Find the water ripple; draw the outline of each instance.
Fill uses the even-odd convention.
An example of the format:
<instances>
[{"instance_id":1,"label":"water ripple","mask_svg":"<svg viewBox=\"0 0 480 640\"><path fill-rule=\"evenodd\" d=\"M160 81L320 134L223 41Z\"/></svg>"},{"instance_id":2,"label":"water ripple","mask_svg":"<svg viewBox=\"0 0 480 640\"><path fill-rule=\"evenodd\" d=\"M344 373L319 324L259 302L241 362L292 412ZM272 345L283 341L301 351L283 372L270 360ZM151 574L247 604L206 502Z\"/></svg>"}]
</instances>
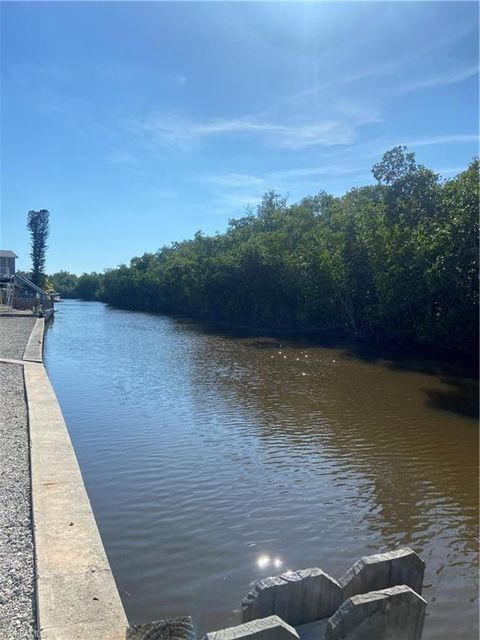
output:
<instances>
[{"instance_id":1,"label":"water ripple","mask_svg":"<svg viewBox=\"0 0 480 640\"><path fill-rule=\"evenodd\" d=\"M431 392L446 393L449 385L439 378L417 370L399 370L385 361L357 359L348 351L261 339L228 337L198 329L193 324L155 316L112 310L101 304L64 301L46 338L46 364L65 415L101 533L131 623L191 612L200 633L238 622L239 602L254 579L276 572L275 558L284 569L318 566L339 577L359 556L407 544L423 555L427 564L425 595L429 604L424 640L470 639L477 636L477 538L478 532L477 433L473 419L431 406Z\"/></svg>"}]
</instances>

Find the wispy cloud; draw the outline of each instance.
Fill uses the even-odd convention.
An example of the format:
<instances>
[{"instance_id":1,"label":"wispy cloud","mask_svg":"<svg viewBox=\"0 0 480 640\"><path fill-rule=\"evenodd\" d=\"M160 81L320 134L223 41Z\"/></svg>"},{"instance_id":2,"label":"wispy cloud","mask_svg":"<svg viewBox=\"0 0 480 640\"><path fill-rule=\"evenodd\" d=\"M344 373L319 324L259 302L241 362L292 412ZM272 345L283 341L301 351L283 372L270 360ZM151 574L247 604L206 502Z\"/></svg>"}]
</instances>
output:
<instances>
[{"instance_id":1,"label":"wispy cloud","mask_svg":"<svg viewBox=\"0 0 480 640\"><path fill-rule=\"evenodd\" d=\"M228 194L228 197L235 198L245 199L244 193L253 189L282 188L296 187L300 184L307 185L317 184L319 179L324 178L333 179L348 175L360 176L365 173L365 166L350 166L346 164L328 164L309 167L299 167L282 170L268 171L261 175L257 175L233 172L216 174L200 174L197 179L203 184L207 183L211 185L218 191Z\"/></svg>"},{"instance_id":2,"label":"wispy cloud","mask_svg":"<svg viewBox=\"0 0 480 640\"><path fill-rule=\"evenodd\" d=\"M406 145L410 151L415 151L417 147L425 147L439 145L450 145L469 144L476 143L478 147L480 139L478 133L466 133L464 134L446 134L434 135L416 138L412 136L411 138L406 137L402 139L401 137L391 138L376 138L354 145L354 147L346 149L347 155L343 153L343 149L339 149L332 158L332 161L340 164L344 160L345 166L348 167L352 157L351 152L355 153L354 154L357 166L362 161L366 167L380 159L386 151L398 145Z\"/></svg>"},{"instance_id":3,"label":"wispy cloud","mask_svg":"<svg viewBox=\"0 0 480 640\"><path fill-rule=\"evenodd\" d=\"M366 167L355 167L344 165L328 165L281 170L272 172L268 174L267 179L274 180L294 180L312 177L317 177L326 176L333 177L341 175L346 175L359 173L364 171Z\"/></svg>"},{"instance_id":4,"label":"wispy cloud","mask_svg":"<svg viewBox=\"0 0 480 640\"><path fill-rule=\"evenodd\" d=\"M230 187L239 188L261 186L264 184L264 179L254 175L242 173L228 173L224 174L210 174L199 176L202 182L206 180L210 183L223 187Z\"/></svg>"},{"instance_id":5,"label":"wispy cloud","mask_svg":"<svg viewBox=\"0 0 480 640\"><path fill-rule=\"evenodd\" d=\"M172 80L174 85L177 86L182 86L186 84L187 83L187 79L185 75L179 74L177 74L173 76Z\"/></svg>"},{"instance_id":6,"label":"wispy cloud","mask_svg":"<svg viewBox=\"0 0 480 640\"><path fill-rule=\"evenodd\" d=\"M226 214L231 215L236 215L251 208L255 208L257 204L261 201L262 196L262 192L260 189L258 192L238 193L224 192L226 193L217 194L210 200L208 208L209 212L215 215L222 216Z\"/></svg>"},{"instance_id":7,"label":"wispy cloud","mask_svg":"<svg viewBox=\"0 0 480 640\"><path fill-rule=\"evenodd\" d=\"M341 118L326 119L313 122L299 122L295 123L256 118L221 118L202 121L188 120L175 116L160 114L150 116L142 120L130 121L127 125L130 131L146 136L161 146L180 149L186 151L196 147L200 143L211 137L228 136L250 136L262 141L268 145L293 150L316 146L326 146L351 144L356 138L356 127L360 124L377 120L376 114L362 112L356 114L350 113Z\"/></svg>"},{"instance_id":8,"label":"wispy cloud","mask_svg":"<svg viewBox=\"0 0 480 640\"><path fill-rule=\"evenodd\" d=\"M405 64L405 60L395 60L390 62L361 70L352 74L341 74L329 80L317 83L315 86L305 90L297 92L286 99L290 102L296 102L313 95L322 93L328 90L345 86L373 78L377 78L386 75L392 74Z\"/></svg>"},{"instance_id":9,"label":"wispy cloud","mask_svg":"<svg viewBox=\"0 0 480 640\"><path fill-rule=\"evenodd\" d=\"M344 87L373 79L380 79L386 76L391 76L396 81L398 72L402 69L412 71L414 75L420 62L437 59L442 55L439 51L448 51L449 47L472 32L472 25L467 23L458 26L446 35L435 40L428 40L420 46L416 47L403 56L396 56L390 60L382 60L376 64L360 68L354 72L338 73L335 76L319 82L314 86L297 92L286 98L287 102L297 102L307 97L317 94L321 94L327 90ZM405 92L429 86L437 86L437 83L447 84L459 81L478 72L478 68L473 67L449 72L438 76L415 81L405 85Z\"/></svg>"},{"instance_id":10,"label":"wispy cloud","mask_svg":"<svg viewBox=\"0 0 480 640\"><path fill-rule=\"evenodd\" d=\"M454 176L465 171L465 167L453 167L455 168L435 169L434 171L442 176Z\"/></svg>"},{"instance_id":11,"label":"wispy cloud","mask_svg":"<svg viewBox=\"0 0 480 640\"><path fill-rule=\"evenodd\" d=\"M434 136L411 140L402 143L409 147L437 145L447 144L464 143L479 142L479 134L454 134L452 135L444 135Z\"/></svg>"},{"instance_id":12,"label":"wispy cloud","mask_svg":"<svg viewBox=\"0 0 480 640\"><path fill-rule=\"evenodd\" d=\"M399 86L396 88L396 92L401 93L406 93L422 89L435 88L456 83L478 75L479 71L478 65L474 65L458 69L453 69L437 74L432 75L428 77L417 79Z\"/></svg>"}]
</instances>

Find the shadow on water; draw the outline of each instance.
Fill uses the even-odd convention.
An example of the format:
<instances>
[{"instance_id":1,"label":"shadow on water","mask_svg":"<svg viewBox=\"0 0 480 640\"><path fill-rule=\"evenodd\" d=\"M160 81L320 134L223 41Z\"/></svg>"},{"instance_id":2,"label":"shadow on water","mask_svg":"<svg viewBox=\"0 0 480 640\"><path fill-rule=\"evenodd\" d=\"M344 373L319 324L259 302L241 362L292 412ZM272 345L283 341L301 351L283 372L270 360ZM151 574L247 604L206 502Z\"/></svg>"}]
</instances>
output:
<instances>
[{"instance_id":1,"label":"shadow on water","mask_svg":"<svg viewBox=\"0 0 480 640\"><path fill-rule=\"evenodd\" d=\"M473 354L470 361L451 352L442 352L427 348L406 346L388 342L378 342L366 339L354 339L337 335L326 335L318 333L303 333L296 331L277 331L228 323L216 322L182 316L166 316L181 329L201 330L204 334L235 339L252 339L251 346L255 348L270 348L274 349L283 345L301 349L316 347L344 350L345 354L367 362L385 364L387 359L395 368L435 375L448 370L452 375L475 378L478 374L479 363Z\"/></svg>"},{"instance_id":2,"label":"shadow on water","mask_svg":"<svg viewBox=\"0 0 480 640\"><path fill-rule=\"evenodd\" d=\"M381 350L377 347L370 347L366 345L349 345L346 355L369 363L382 365L399 372L410 373L414 372L434 377L443 385L450 388L422 388L427 405L437 410L446 411L470 418L479 419L479 395L477 363L464 363L445 359L433 359L430 353L408 349L402 349L387 347Z\"/></svg>"},{"instance_id":3,"label":"shadow on water","mask_svg":"<svg viewBox=\"0 0 480 640\"><path fill-rule=\"evenodd\" d=\"M444 356L432 355L431 351L386 344L376 344L307 335L291 334L263 335L259 330L194 320L188 318L178 317L173 320L179 329L196 331L201 330L204 334L242 340L246 346L256 349L273 351L286 347L302 350L318 347L340 351L345 357L407 373L415 372L437 378L439 382L450 387L449 389L435 388L421 388L426 397L425 401L427 405L437 410L446 411L470 418L478 419L479 413L478 362L467 363Z\"/></svg>"},{"instance_id":4,"label":"shadow on water","mask_svg":"<svg viewBox=\"0 0 480 640\"><path fill-rule=\"evenodd\" d=\"M479 415L479 399L478 386L473 380L453 378L442 378L442 382L451 386L451 390L429 389L422 389L426 395L428 404L433 408L454 413L471 418L478 419Z\"/></svg>"}]
</instances>

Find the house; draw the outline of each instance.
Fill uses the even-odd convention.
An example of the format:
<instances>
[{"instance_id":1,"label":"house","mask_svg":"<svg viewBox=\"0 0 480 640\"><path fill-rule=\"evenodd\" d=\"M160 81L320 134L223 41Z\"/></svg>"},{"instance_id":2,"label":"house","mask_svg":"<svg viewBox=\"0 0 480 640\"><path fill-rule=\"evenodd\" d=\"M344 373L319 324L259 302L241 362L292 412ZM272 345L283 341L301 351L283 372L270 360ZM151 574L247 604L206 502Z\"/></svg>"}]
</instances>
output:
<instances>
[{"instance_id":1,"label":"house","mask_svg":"<svg viewBox=\"0 0 480 640\"><path fill-rule=\"evenodd\" d=\"M14 310L19 311L30 311L36 315L43 316L48 319L53 314L53 303L49 294L22 275L16 272L15 261L18 257L12 250L0 250L0 310L1 314L9 313Z\"/></svg>"},{"instance_id":2,"label":"house","mask_svg":"<svg viewBox=\"0 0 480 640\"><path fill-rule=\"evenodd\" d=\"M15 261L18 257L13 251L9 250L0 250L0 276L11 276L15 274Z\"/></svg>"}]
</instances>

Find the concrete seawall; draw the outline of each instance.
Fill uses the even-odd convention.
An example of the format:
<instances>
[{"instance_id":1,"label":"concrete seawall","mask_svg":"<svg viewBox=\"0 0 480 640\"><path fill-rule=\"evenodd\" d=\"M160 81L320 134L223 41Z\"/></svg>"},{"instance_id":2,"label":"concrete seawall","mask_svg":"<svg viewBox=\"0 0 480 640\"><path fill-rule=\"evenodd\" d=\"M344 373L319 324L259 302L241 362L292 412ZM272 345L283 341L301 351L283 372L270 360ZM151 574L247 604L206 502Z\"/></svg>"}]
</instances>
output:
<instances>
[{"instance_id":1,"label":"concrete seawall","mask_svg":"<svg viewBox=\"0 0 480 640\"><path fill-rule=\"evenodd\" d=\"M43 346L45 323L44 318L38 318L33 328L24 351L23 360L32 362L43 363Z\"/></svg>"},{"instance_id":2,"label":"concrete seawall","mask_svg":"<svg viewBox=\"0 0 480 640\"><path fill-rule=\"evenodd\" d=\"M41 640L125 640L128 623L98 530L75 454L61 410L43 364L43 348L44 318L38 318L30 335L22 359L3 358L3 361L22 365L28 414L33 532L34 545L37 636Z\"/></svg>"}]
</instances>

